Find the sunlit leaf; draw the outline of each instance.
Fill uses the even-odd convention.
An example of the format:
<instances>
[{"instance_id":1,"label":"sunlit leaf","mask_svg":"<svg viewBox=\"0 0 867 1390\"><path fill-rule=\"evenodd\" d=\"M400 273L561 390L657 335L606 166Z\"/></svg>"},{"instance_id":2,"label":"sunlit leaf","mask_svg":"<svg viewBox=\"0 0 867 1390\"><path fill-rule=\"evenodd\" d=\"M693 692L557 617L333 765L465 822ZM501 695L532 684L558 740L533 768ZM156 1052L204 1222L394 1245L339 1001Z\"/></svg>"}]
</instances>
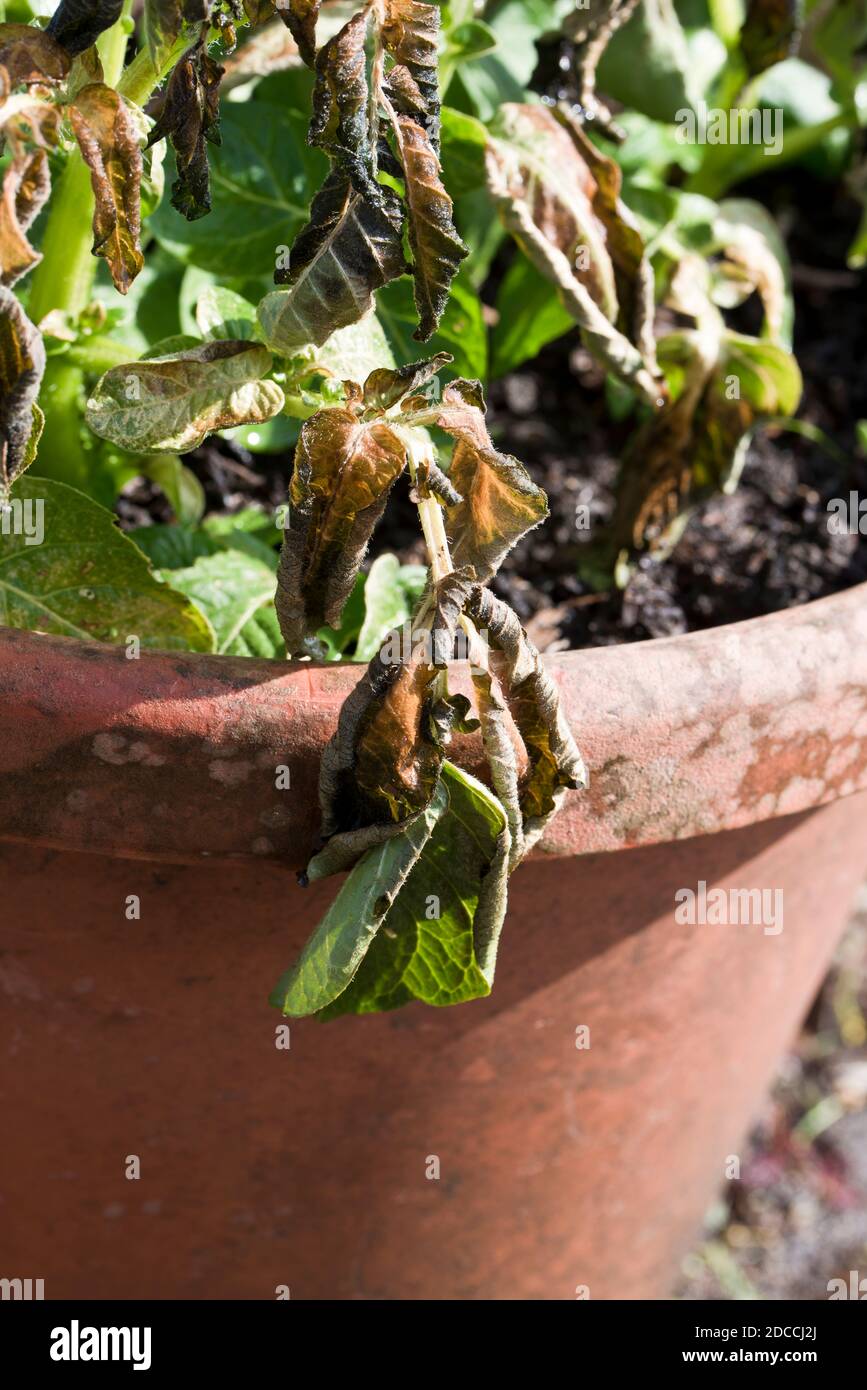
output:
<instances>
[{"instance_id":1,"label":"sunlit leaf","mask_svg":"<svg viewBox=\"0 0 867 1390\"><path fill-rule=\"evenodd\" d=\"M140 194L143 166L136 125L122 97L114 90L102 84L90 84L79 91L68 114L83 157L91 172L91 181L95 198L93 252L107 261L116 289L125 294L143 265L143 255L140 242L141 224Z\"/></svg>"}]
</instances>

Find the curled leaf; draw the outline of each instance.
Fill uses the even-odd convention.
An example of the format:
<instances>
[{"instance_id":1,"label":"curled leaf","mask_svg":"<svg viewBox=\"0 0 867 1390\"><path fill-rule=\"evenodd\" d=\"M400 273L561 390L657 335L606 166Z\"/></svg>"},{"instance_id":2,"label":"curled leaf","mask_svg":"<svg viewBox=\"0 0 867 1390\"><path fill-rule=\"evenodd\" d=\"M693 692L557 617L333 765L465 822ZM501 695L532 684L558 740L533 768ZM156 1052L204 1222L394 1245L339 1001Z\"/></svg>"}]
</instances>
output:
<instances>
[{"instance_id":1,"label":"curled leaf","mask_svg":"<svg viewBox=\"0 0 867 1390\"><path fill-rule=\"evenodd\" d=\"M740 295L734 297L735 304L755 289L761 298L765 315L765 335L786 348L791 347L794 313L788 256L784 241L773 219L761 205L751 200L738 198L721 201L713 223L711 249L718 250L724 258L718 270L732 288L742 287Z\"/></svg>"},{"instance_id":2,"label":"curled leaf","mask_svg":"<svg viewBox=\"0 0 867 1390\"><path fill-rule=\"evenodd\" d=\"M587 117L593 119L604 133L616 139L623 139L623 133L612 123L609 110L599 101L596 93L597 69L604 53L615 32L629 20L638 6L639 0L595 0L592 5L580 3L563 27L575 46L575 58L580 78L580 104Z\"/></svg>"},{"instance_id":3,"label":"curled leaf","mask_svg":"<svg viewBox=\"0 0 867 1390\"><path fill-rule=\"evenodd\" d=\"M798 407L802 383L795 359L778 345L720 331L716 335L706 329L669 335L659 346L672 389L672 400L637 431L629 443L622 464L610 541L613 556L619 559L619 578L624 578L629 560L644 550L659 558L669 553L693 508L719 491L729 491L735 485L743 463L750 431L762 416L791 415Z\"/></svg>"},{"instance_id":4,"label":"curled leaf","mask_svg":"<svg viewBox=\"0 0 867 1390\"><path fill-rule=\"evenodd\" d=\"M400 114L397 118L399 134L399 147L405 182L409 219L409 238L413 259L412 265L416 306L419 316L419 324L413 335L417 340L426 341L436 330L448 301L450 285L468 251L455 229L452 213L452 202L442 183L438 158L424 129L410 117Z\"/></svg>"},{"instance_id":5,"label":"curled leaf","mask_svg":"<svg viewBox=\"0 0 867 1390\"><path fill-rule=\"evenodd\" d=\"M455 629L471 583L470 576L455 573L446 577L435 587L433 608L425 625L413 632L397 631L389 634L364 676L342 706L337 731L323 754L320 775L321 832L330 873L348 866L348 861L379 840L387 829L402 825L428 804L434 792L443 762L443 728L458 715L456 707L437 697L438 678L453 654Z\"/></svg>"},{"instance_id":6,"label":"curled leaf","mask_svg":"<svg viewBox=\"0 0 867 1390\"><path fill-rule=\"evenodd\" d=\"M172 187L172 205L190 221L200 218L210 210L210 182L206 141L219 145L219 86L224 69L208 55L204 42L200 42L183 55L172 72L162 99L158 117L149 135L148 148L166 136L170 139L175 154L178 176Z\"/></svg>"},{"instance_id":7,"label":"curled leaf","mask_svg":"<svg viewBox=\"0 0 867 1390\"><path fill-rule=\"evenodd\" d=\"M90 84L78 93L68 114L83 157L90 169L95 202L93 221L93 252L107 261L115 286L122 294L126 293L144 264L140 242L141 222L140 195L143 164L136 126L123 98L117 92L103 84Z\"/></svg>"},{"instance_id":8,"label":"curled leaf","mask_svg":"<svg viewBox=\"0 0 867 1390\"><path fill-rule=\"evenodd\" d=\"M314 67L316 55L316 45L315 34L317 20L322 0L276 0L276 10L283 22L288 28L297 45L303 61L310 67Z\"/></svg>"},{"instance_id":9,"label":"curled leaf","mask_svg":"<svg viewBox=\"0 0 867 1390\"><path fill-rule=\"evenodd\" d=\"M405 102L404 109L420 118L427 140L435 157L439 158L440 120L440 104L438 80L438 57L440 13L436 5L420 3L416 0L385 0L385 17L382 29L383 44L396 65L388 76L393 89ZM404 69L396 77L397 68ZM413 86L408 86L407 77Z\"/></svg>"},{"instance_id":10,"label":"curled leaf","mask_svg":"<svg viewBox=\"0 0 867 1390\"><path fill-rule=\"evenodd\" d=\"M484 421L484 403L475 390L478 384L459 380L446 385L435 423L456 440L447 480L460 498L446 507L446 528L454 564L458 567L471 566L479 579L487 579L496 573L505 557L521 537L543 521L548 515L547 499L544 492L534 484L521 463L514 457L501 454L494 447Z\"/></svg>"},{"instance_id":11,"label":"curled leaf","mask_svg":"<svg viewBox=\"0 0 867 1390\"><path fill-rule=\"evenodd\" d=\"M351 182L356 192L364 194L375 207L380 201L380 186L376 181L376 144L378 127L370 97L366 71L367 65L365 48L368 31L369 15L366 9L356 14L339 32L322 47L316 60L316 81L313 94L313 113L308 134L309 143L323 149Z\"/></svg>"},{"instance_id":12,"label":"curled leaf","mask_svg":"<svg viewBox=\"0 0 867 1390\"><path fill-rule=\"evenodd\" d=\"M364 405L370 410L387 411L406 397L418 391L434 378L440 370L453 360L450 353L438 353L432 358L397 368L377 368L368 375L363 386Z\"/></svg>"},{"instance_id":13,"label":"curled leaf","mask_svg":"<svg viewBox=\"0 0 867 1390\"><path fill-rule=\"evenodd\" d=\"M5 104L0 90L0 140L5 140L10 156L4 176L0 209L0 283L12 285L42 258L30 244L26 234L50 194L50 179L47 151L56 145L61 115L57 106L29 94L22 95Z\"/></svg>"},{"instance_id":14,"label":"curled leaf","mask_svg":"<svg viewBox=\"0 0 867 1390\"><path fill-rule=\"evenodd\" d=\"M143 21L145 38L153 66L158 72L180 34L183 22L183 0L144 0L144 10Z\"/></svg>"},{"instance_id":15,"label":"curled leaf","mask_svg":"<svg viewBox=\"0 0 867 1390\"><path fill-rule=\"evenodd\" d=\"M336 628L344 604L351 591L372 532L385 507L391 487L405 466L405 448L385 421L361 422L351 409L335 408L320 411L304 423L296 449L289 495L290 511L279 567L276 607L289 656L304 651L317 630L325 624Z\"/></svg>"},{"instance_id":16,"label":"curled leaf","mask_svg":"<svg viewBox=\"0 0 867 1390\"><path fill-rule=\"evenodd\" d=\"M490 645L502 653L505 663L504 682L508 707L526 750L528 766L519 783L519 802L523 824L523 849L525 853L536 843L547 823L559 808L567 790L586 787L588 778L585 766L563 713L556 685L545 669L538 651L526 635L513 611L487 589L476 585L467 598L466 611L486 634Z\"/></svg>"},{"instance_id":17,"label":"curled leaf","mask_svg":"<svg viewBox=\"0 0 867 1390\"><path fill-rule=\"evenodd\" d=\"M373 308L373 292L405 270L401 236L402 214L398 198L390 189L383 188L379 206L355 190L347 175L334 169L313 201L308 224L297 237L291 252L286 289L273 291L259 303L259 319L265 341L276 351L289 356L308 344L322 345L334 330L356 323Z\"/></svg>"},{"instance_id":18,"label":"curled leaf","mask_svg":"<svg viewBox=\"0 0 867 1390\"><path fill-rule=\"evenodd\" d=\"M41 428L41 414L36 403L45 367L45 352L41 335L25 314L14 294L6 287L0 286L0 496L5 499L11 485L31 462Z\"/></svg>"},{"instance_id":19,"label":"curled leaf","mask_svg":"<svg viewBox=\"0 0 867 1390\"><path fill-rule=\"evenodd\" d=\"M0 24L0 69L5 69L10 89L20 85L53 85L62 82L69 71L70 63L69 55L46 31L24 24Z\"/></svg>"},{"instance_id":20,"label":"curled leaf","mask_svg":"<svg viewBox=\"0 0 867 1390\"><path fill-rule=\"evenodd\" d=\"M122 447L140 452L185 452L196 447L213 431L248 423L263 423L283 408L283 392L275 382L262 379L271 367L271 355L262 345L241 341L214 341L173 354L113 368L100 379L87 405L86 420L95 433Z\"/></svg>"},{"instance_id":21,"label":"curled leaf","mask_svg":"<svg viewBox=\"0 0 867 1390\"><path fill-rule=\"evenodd\" d=\"M72 57L93 46L100 34L112 26L120 18L124 0L61 0L48 25L46 33L53 39Z\"/></svg>"},{"instance_id":22,"label":"curled leaf","mask_svg":"<svg viewBox=\"0 0 867 1390\"><path fill-rule=\"evenodd\" d=\"M655 405L665 387L653 355L651 280L637 230L619 200L617 178L609 162L594 153L591 157L596 177L578 143L579 139L548 107L507 104L500 108L486 152L487 181L503 222L537 270L554 286L563 306L577 322L588 350L609 370Z\"/></svg>"}]
</instances>

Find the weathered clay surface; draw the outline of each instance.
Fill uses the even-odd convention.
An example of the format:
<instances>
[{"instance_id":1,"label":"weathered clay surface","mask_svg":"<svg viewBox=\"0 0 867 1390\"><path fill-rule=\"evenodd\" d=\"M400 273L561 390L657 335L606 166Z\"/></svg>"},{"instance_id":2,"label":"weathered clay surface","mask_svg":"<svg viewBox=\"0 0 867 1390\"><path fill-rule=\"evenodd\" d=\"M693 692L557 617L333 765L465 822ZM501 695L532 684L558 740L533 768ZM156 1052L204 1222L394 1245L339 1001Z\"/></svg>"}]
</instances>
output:
<instances>
[{"instance_id":1,"label":"weathered clay surface","mask_svg":"<svg viewBox=\"0 0 867 1390\"><path fill-rule=\"evenodd\" d=\"M388 1016L292 1024L290 1050L275 1048L276 1013L265 1004L267 988L301 943L331 892L329 884L301 891L276 868L158 865L6 845L0 849L0 1106L6 1119L0 1154L0 1242L4 1273L46 1278L46 1297L274 1298L277 1285L288 1284L293 1298L572 1298L586 1284L592 1298L664 1297L758 1105L776 1063L824 971L867 857L863 826L867 795L813 812L707 838L523 866L516 873L492 999L441 1012L416 1006ZM766 936L759 926L677 924L673 894L701 879L716 887L783 889L783 932ZM140 895L141 920L125 919L127 895ZM124 1177L128 1155L141 1157L141 1180ZM576 1027L590 1028L590 1049L576 1049ZM440 1159L439 1181L424 1176L432 1155Z\"/></svg>"},{"instance_id":2,"label":"weathered clay surface","mask_svg":"<svg viewBox=\"0 0 867 1390\"><path fill-rule=\"evenodd\" d=\"M318 666L151 653L130 662L124 650L0 629L0 836L61 847L194 862L202 857L270 859L296 869L305 861L316 826L315 790L321 749L334 727L341 702L361 674L359 666ZM573 795L550 828L540 853L565 855L668 841L761 821L839 799L867 786L867 600L858 588L797 610L686 637L556 656L550 663L591 771L590 793ZM289 767L291 787L277 789L276 768ZM477 767L478 750L468 746L460 752Z\"/></svg>"}]
</instances>

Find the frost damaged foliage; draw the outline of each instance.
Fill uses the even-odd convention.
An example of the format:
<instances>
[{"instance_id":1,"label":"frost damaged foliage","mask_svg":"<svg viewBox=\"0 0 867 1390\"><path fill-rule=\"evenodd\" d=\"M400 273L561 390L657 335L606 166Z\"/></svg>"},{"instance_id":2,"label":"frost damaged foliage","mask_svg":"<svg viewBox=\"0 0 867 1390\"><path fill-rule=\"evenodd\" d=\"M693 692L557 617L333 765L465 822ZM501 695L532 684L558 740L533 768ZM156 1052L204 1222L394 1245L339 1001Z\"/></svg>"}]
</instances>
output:
<instances>
[{"instance_id":1,"label":"frost damaged foliage","mask_svg":"<svg viewBox=\"0 0 867 1390\"><path fill-rule=\"evenodd\" d=\"M274 350L289 355L310 342L320 346L331 331L359 321L370 310L374 291L411 269L419 321L414 337L425 342L436 329L447 302L450 284L467 252L453 224L452 201L442 183L439 155L440 104L437 80L438 7L409 0L372 0L316 52L314 27L319 6L293 1L280 9L316 75L308 142L326 152L332 170L311 205L309 222L293 244L288 267L278 267L274 282L285 287L267 296L258 310L264 339ZM403 247L405 229L413 259L407 268Z\"/></svg>"},{"instance_id":2,"label":"frost damaged foliage","mask_svg":"<svg viewBox=\"0 0 867 1390\"><path fill-rule=\"evenodd\" d=\"M290 491L290 518L279 567L277 605L288 653L315 653L315 631L323 621L337 624L387 495L405 468L409 470L431 561L430 581L408 632L390 632L341 711L337 732L323 754L320 781L321 836L304 881L350 871L334 903L271 999L288 1015L358 1013L394 1008L415 998L436 1006L460 1002L490 993L510 872L536 840L568 788L586 785L585 769L564 718L555 686L512 612L483 587L514 544L547 515L546 499L517 460L497 452L486 429L480 383L457 379L433 405L419 392L447 360L441 356L402 369L373 371L362 386L345 382L346 405L319 411L302 428ZM493 792L448 761L446 751L454 733L480 729L491 772ZM460 654L470 657L480 718L473 717L467 697L449 690L449 669ZM447 474L436 462L427 429L434 425L455 441ZM484 629L499 656L496 670L479 631Z\"/></svg>"},{"instance_id":3,"label":"frost damaged foliage","mask_svg":"<svg viewBox=\"0 0 867 1390\"><path fill-rule=\"evenodd\" d=\"M586 346L602 365L655 406L666 391L655 357L653 330L653 275L636 222L620 199L620 172L616 164L599 152L570 114L543 106L503 104L491 126L486 155L488 185L504 224L537 270L554 285L561 303L580 328Z\"/></svg>"},{"instance_id":4,"label":"frost damaged foliage","mask_svg":"<svg viewBox=\"0 0 867 1390\"><path fill-rule=\"evenodd\" d=\"M172 187L171 204L191 222L210 212L210 181L206 141L219 146L219 86L224 70L207 52L206 29L200 39L177 63L170 77L162 98L158 116L147 142L149 148L161 139L168 137L174 150L178 176Z\"/></svg>"},{"instance_id":5,"label":"frost damaged foliage","mask_svg":"<svg viewBox=\"0 0 867 1390\"><path fill-rule=\"evenodd\" d=\"M45 353L41 336L9 289L0 286L0 502L5 504L11 486L33 460L43 424L43 418L37 399L45 367Z\"/></svg>"}]
</instances>

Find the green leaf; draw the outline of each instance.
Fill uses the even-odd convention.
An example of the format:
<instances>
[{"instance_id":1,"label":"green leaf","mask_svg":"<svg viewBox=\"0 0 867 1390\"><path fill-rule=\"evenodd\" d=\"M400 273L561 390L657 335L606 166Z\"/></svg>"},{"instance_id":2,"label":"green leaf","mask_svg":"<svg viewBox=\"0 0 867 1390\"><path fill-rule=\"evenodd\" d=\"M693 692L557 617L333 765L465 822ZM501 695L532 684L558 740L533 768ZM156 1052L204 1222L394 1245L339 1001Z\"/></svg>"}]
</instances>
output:
<instances>
[{"instance_id":1,"label":"green leaf","mask_svg":"<svg viewBox=\"0 0 867 1390\"><path fill-rule=\"evenodd\" d=\"M186 222L172 207L162 203L148 224L159 242L180 259L224 278L271 276L279 248L289 246L306 219L308 204L327 164L323 156L304 143L304 120L299 114L257 101L249 103L224 102L221 118L221 145L210 150L212 212L200 221Z\"/></svg>"},{"instance_id":2,"label":"green leaf","mask_svg":"<svg viewBox=\"0 0 867 1390\"><path fill-rule=\"evenodd\" d=\"M535 357L544 346L576 327L574 318L563 307L552 284L520 253L513 261L499 289L496 304L499 319L493 331L491 344L492 356L491 374L493 378L502 377L526 361Z\"/></svg>"},{"instance_id":3,"label":"green leaf","mask_svg":"<svg viewBox=\"0 0 867 1390\"><path fill-rule=\"evenodd\" d=\"M195 315L198 328L204 338L214 340L218 339L251 340L256 336L256 311L254 306L234 291L215 285L207 285L202 290L198 298Z\"/></svg>"},{"instance_id":4,"label":"green leaf","mask_svg":"<svg viewBox=\"0 0 867 1390\"><path fill-rule=\"evenodd\" d=\"M282 658L286 653L273 605L275 577L271 566L239 550L225 550L214 554L197 558L190 567L167 571L164 577L173 589L193 600L210 621L216 635L218 653L245 657Z\"/></svg>"},{"instance_id":5,"label":"green leaf","mask_svg":"<svg viewBox=\"0 0 867 1390\"><path fill-rule=\"evenodd\" d=\"M271 354L261 345L221 340L177 353L110 369L98 382L86 408L86 421L96 434L122 447L141 452L189 452L214 431L243 423L262 422L277 414L284 404L283 392L276 382L262 379L271 366Z\"/></svg>"},{"instance_id":6,"label":"green leaf","mask_svg":"<svg viewBox=\"0 0 867 1390\"><path fill-rule=\"evenodd\" d=\"M424 589L427 572L423 565L401 565L396 556L387 553L378 557L372 564L364 586L364 619L357 641L353 660L368 661L378 652L387 633L410 619Z\"/></svg>"},{"instance_id":7,"label":"green leaf","mask_svg":"<svg viewBox=\"0 0 867 1390\"><path fill-rule=\"evenodd\" d=\"M270 1001L286 1015L297 1017L317 1012L337 998L351 982L395 898L448 805L448 793L441 782L426 808L413 818L402 832L395 834L367 852L355 866L323 919L305 946L296 964L285 973L272 993Z\"/></svg>"},{"instance_id":8,"label":"green leaf","mask_svg":"<svg viewBox=\"0 0 867 1390\"><path fill-rule=\"evenodd\" d=\"M489 995L494 975L497 943L506 908L509 839L503 807L489 791L467 773L445 761L439 786L447 791L448 808L438 820L349 985L322 1015L329 1018L348 1013L362 1014L393 1009L417 999L434 1006L446 1006Z\"/></svg>"},{"instance_id":9,"label":"green leaf","mask_svg":"<svg viewBox=\"0 0 867 1390\"><path fill-rule=\"evenodd\" d=\"M163 491L171 506L177 520L182 523L198 523L205 511L205 494L201 483L194 473L184 465L176 455L163 455L150 460L143 466L142 472Z\"/></svg>"},{"instance_id":10,"label":"green leaf","mask_svg":"<svg viewBox=\"0 0 867 1390\"><path fill-rule=\"evenodd\" d=\"M444 106L441 113L441 153L443 181L450 195L454 198L483 186L485 178L485 152L487 136L485 126L475 117Z\"/></svg>"},{"instance_id":11,"label":"green leaf","mask_svg":"<svg viewBox=\"0 0 867 1390\"><path fill-rule=\"evenodd\" d=\"M129 635L137 636L145 647L178 650L214 651L215 637L207 619L191 601L158 581L138 547L118 530L115 516L76 490L64 484L27 475L12 486L12 503L30 504L31 515L38 516L37 505L42 503L44 541L30 545L26 534L3 535L0 551L0 625L106 642L123 642Z\"/></svg>"},{"instance_id":12,"label":"green leaf","mask_svg":"<svg viewBox=\"0 0 867 1390\"><path fill-rule=\"evenodd\" d=\"M671 123L679 110L694 108L701 94L695 91L686 40L672 0L644 0L627 23L614 34L599 64L598 79L599 88L625 105L655 120Z\"/></svg>"},{"instance_id":13,"label":"green leaf","mask_svg":"<svg viewBox=\"0 0 867 1390\"><path fill-rule=\"evenodd\" d=\"M460 275L452 283L450 297L438 329L425 347L432 353L449 352L454 359L446 374L484 380L487 375L487 338L479 296ZM418 345L412 336L417 322L411 283L405 277L393 281L377 293L377 316L383 326L398 365L408 365L418 359Z\"/></svg>"}]
</instances>

